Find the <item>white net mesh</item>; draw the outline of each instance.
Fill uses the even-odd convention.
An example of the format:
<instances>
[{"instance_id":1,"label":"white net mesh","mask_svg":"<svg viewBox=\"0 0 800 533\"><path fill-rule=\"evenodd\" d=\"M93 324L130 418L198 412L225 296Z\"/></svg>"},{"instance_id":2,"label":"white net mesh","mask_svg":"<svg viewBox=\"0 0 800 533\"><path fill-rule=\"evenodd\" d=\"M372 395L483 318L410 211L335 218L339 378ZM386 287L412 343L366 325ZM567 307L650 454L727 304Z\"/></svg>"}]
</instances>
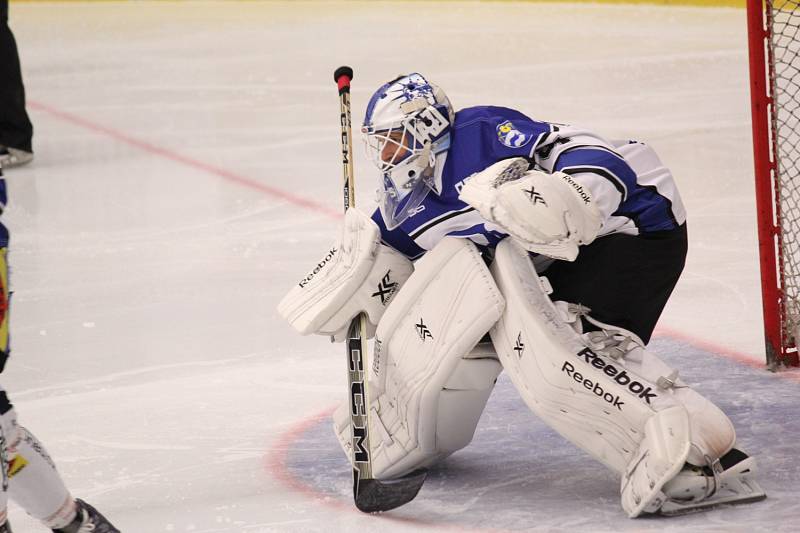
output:
<instances>
[{"instance_id":1,"label":"white net mesh","mask_svg":"<svg viewBox=\"0 0 800 533\"><path fill-rule=\"evenodd\" d=\"M774 101L772 121L772 132L774 144L774 155L778 163L776 190L778 199L777 214L782 236L782 249L778 258L784 294L781 322L785 346L796 346L796 336L800 330L800 0L768 0L767 22L771 30L771 50L770 73Z\"/></svg>"}]
</instances>

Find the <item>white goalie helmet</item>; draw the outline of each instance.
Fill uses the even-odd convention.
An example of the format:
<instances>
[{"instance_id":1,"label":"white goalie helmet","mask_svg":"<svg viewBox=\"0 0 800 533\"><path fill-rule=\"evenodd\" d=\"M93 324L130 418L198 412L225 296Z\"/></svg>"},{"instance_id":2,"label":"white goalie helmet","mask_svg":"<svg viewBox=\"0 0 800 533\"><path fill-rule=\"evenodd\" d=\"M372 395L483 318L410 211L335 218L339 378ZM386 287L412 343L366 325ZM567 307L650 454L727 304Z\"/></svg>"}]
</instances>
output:
<instances>
[{"instance_id":1,"label":"white goalie helmet","mask_svg":"<svg viewBox=\"0 0 800 533\"><path fill-rule=\"evenodd\" d=\"M378 189L379 203L383 219L390 231L400 225L419 205L431 189L436 194L441 193L441 184L436 182L434 168L438 155L443 153L450 147L450 130L455 114L449 100L442 90L417 73L401 76L385 84L374 93L368 104L362 129L368 156L382 173L382 187Z\"/></svg>"}]
</instances>

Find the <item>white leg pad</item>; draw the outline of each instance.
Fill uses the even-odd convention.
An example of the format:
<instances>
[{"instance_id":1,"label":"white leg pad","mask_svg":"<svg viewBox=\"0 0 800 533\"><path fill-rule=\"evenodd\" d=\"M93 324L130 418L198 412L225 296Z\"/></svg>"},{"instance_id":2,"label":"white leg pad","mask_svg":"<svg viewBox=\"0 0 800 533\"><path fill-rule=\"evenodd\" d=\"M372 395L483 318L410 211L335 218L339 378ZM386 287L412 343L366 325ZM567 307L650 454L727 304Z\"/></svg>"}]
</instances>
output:
<instances>
[{"instance_id":1,"label":"white leg pad","mask_svg":"<svg viewBox=\"0 0 800 533\"><path fill-rule=\"evenodd\" d=\"M537 276L527 252L511 241L505 239L497 248L492 272L506 300L506 309L491 333L501 363L531 409L558 432L621 475L622 504L629 516L658 511L672 492L669 482L676 477L687 462L699 466L709 466L733 448L736 436L732 423L720 409L676 377L678 373L645 348L631 332L610 327L583 335L571 325L577 318L564 303L553 304L547 296L546 280Z\"/></svg>"},{"instance_id":2,"label":"white leg pad","mask_svg":"<svg viewBox=\"0 0 800 533\"><path fill-rule=\"evenodd\" d=\"M634 456L643 437L645 424L657 409L676 405L673 400L619 362L596 353L589 349L580 335L562 319L559 312L547 296L525 250L507 238L497 246L492 272L507 302L503 315L490 333L501 363L530 409L562 435L616 472L623 473Z\"/></svg>"},{"instance_id":3,"label":"white leg pad","mask_svg":"<svg viewBox=\"0 0 800 533\"><path fill-rule=\"evenodd\" d=\"M395 478L438 461L469 443L501 367L493 352L474 348L503 312L504 300L474 244L464 239L446 238L416 263L414 273L398 293L378 325L374 354L369 372L368 391L370 411L373 475L379 479ZM348 408L344 405L334 415L335 430L346 453L351 457Z\"/></svg>"},{"instance_id":4,"label":"white leg pad","mask_svg":"<svg viewBox=\"0 0 800 533\"><path fill-rule=\"evenodd\" d=\"M563 436L622 476L622 504L629 516L636 516L652 505L663 501L661 487L683 467L690 448L690 432L687 410L668 393L637 373L622 360L615 360L589 348L585 339L567 323L547 296L543 282L536 273L526 251L507 238L498 245L491 270L506 300L506 310L490 333L502 365L531 410Z\"/></svg>"}]
</instances>

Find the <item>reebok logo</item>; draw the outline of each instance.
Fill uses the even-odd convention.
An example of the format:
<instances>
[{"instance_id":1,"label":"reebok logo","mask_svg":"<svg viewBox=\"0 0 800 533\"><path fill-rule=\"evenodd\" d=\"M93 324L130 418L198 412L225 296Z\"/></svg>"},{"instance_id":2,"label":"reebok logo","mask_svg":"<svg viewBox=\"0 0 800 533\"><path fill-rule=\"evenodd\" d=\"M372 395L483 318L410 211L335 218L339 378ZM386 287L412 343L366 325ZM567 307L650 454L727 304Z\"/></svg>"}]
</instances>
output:
<instances>
[{"instance_id":1,"label":"reebok logo","mask_svg":"<svg viewBox=\"0 0 800 533\"><path fill-rule=\"evenodd\" d=\"M317 274L332 260L338 250L334 246L328 253L323 260L316 265L312 272L307 275L299 282L299 286L303 288L312 281L313 277Z\"/></svg>"},{"instance_id":2,"label":"reebok logo","mask_svg":"<svg viewBox=\"0 0 800 533\"><path fill-rule=\"evenodd\" d=\"M562 173L560 175L564 181L568 183L583 200L585 204L591 204L591 195L585 191L582 185L572 179L570 175Z\"/></svg>"},{"instance_id":3,"label":"reebok logo","mask_svg":"<svg viewBox=\"0 0 800 533\"><path fill-rule=\"evenodd\" d=\"M576 372L574 367L570 362L566 361L563 363L562 370L565 372L577 382L582 384L586 389L591 391L596 395L608 403L622 411L622 406L624 403L619 396L603 390L599 383L594 383L587 378L585 378L578 372Z\"/></svg>"},{"instance_id":4,"label":"reebok logo","mask_svg":"<svg viewBox=\"0 0 800 533\"><path fill-rule=\"evenodd\" d=\"M388 270L378 285L377 291L370 296L375 297L380 297L381 301L381 304L385 306L392 297L396 291L398 283L391 280L390 276L391 270Z\"/></svg>"},{"instance_id":5,"label":"reebok logo","mask_svg":"<svg viewBox=\"0 0 800 533\"><path fill-rule=\"evenodd\" d=\"M645 401L648 405L652 404L651 399L657 398L657 394L653 392L652 387L641 383L633 378L624 370L620 370L614 365L605 361L589 348L585 348L576 354L579 359L583 358L586 363L599 370L611 378L620 385L626 387L629 391ZM570 363L565 362L561 369L578 381L582 381L586 388L594 391L594 389L588 386L585 379L578 373Z\"/></svg>"}]
</instances>

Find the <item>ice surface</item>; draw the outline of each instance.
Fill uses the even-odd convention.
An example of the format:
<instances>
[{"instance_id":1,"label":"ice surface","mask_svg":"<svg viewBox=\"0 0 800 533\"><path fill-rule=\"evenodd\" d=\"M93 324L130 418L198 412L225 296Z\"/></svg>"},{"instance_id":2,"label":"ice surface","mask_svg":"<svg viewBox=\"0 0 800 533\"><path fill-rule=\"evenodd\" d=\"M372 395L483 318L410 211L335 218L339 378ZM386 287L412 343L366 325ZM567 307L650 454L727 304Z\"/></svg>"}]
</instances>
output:
<instances>
[{"instance_id":1,"label":"ice surface","mask_svg":"<svg viewBox=\"0 0 800 533\"><path fill-rule=\"evenodd\" d=\"M789 531L797 509L797 373L775 376L760 369L763 358L751 159L745 18L743 10L520 3L432 3L89 2L85 3L11 3L11 24L18 40L35 133L36 159L30 166L7 171L11 203L4 217L12 232L14 356L2 378L23 422L45 442L73 492L97 505L126 532L192 532L492 530ZM512 105L540 119L581 124L615 138L637 138L651 143L674 172L689 212L690 253L686 271L663 317L655 348L732 415L745 447L759 458L768 501L678 518L630 521L620 510L614 477L548 430L523 408L508 381L500 380L472 446L445 462L410 505L380 517L360 515L350 503L348 470L324 419L342 395L345 380L343 348L320 338L301 338L278 318L274 305L330 244L341 207L337 97L331 72L343 63L354 67L353 102L356 123L373 88L401 71L420 70L444 87L457 107L479 104ZM355 161L360 205L372 205L374 174L359 150ZM9 510L16 532L42 531L15 506Z\"/></svg>"},{"instance_id":2,"label":"ice surface","mask_svg":"<svg viewBox=\"0 0 800 533\"><path fill-rule=\"evenodd\" d=\"M433 469L415 501L389 514L394 518L429 527L442 526L484 530L645 531L751 531L760 527L791 532L800 513L800 503L793 502L793 483L800 479L800 468L789 458L794 444L789 438L764 439L762 435L800 435L800 420L790 415L782 419L776 413L791 413L797 398L797 383L754 369L737 365L726 358L670 338L658 338L650 346L682 368L682 377L716 402L730 416L738 430L740 448L758 453L761 484L770 497L759 504L721 507L710 511L678 517L631 520L619 510L619 478L554 432L528 410L505 375L498 382L471 445ZM349 466L339 449L325 412L297 424L287 448L273 452L272 462L283 465L281 474L291 478L297 489L313 490L320 504L335 507L351 494L350 480L342 474ZM735 385L747 382L748 392ZM760 393L767 388L771 394Z\"/></svg>"}]
</instances>

